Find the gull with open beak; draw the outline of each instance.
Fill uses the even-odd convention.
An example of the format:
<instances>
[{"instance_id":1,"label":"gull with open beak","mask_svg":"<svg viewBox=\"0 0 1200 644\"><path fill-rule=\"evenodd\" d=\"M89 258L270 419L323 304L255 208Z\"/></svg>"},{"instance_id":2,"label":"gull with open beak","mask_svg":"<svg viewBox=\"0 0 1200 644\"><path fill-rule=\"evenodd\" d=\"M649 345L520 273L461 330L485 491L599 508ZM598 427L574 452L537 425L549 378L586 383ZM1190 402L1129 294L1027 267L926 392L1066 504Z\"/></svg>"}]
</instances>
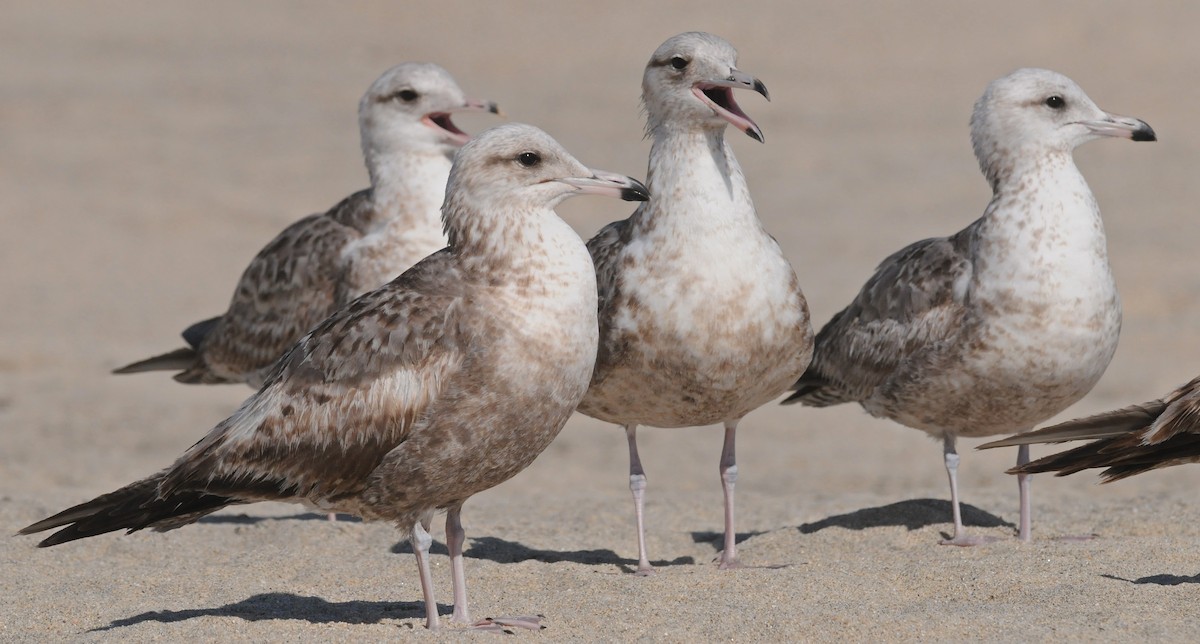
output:
<instances>
[{"instance_id":1,"label":"gull with open beak","mask_svg":"<svg viewBox=\"0 0 1200 644\"><path fill-rule=\"evenodd\" d=\"M630 454L629 482L634 502L639 554L638 573L653 573L645 542L644 507L646 476L637 451L636 430L639 425L672 428L722 423L726 429L718 467L724 494L724 537L719 567L738 568L733 494L737 473L734 445L737 425L746 414L783 393L808 364L812 335L807 305L792 267L758 218L742 171L724 134L730 124L761 143L762 131L734 100L734 89L748 89L769 96L762 82L736 68L736 51L729 43L712 34L693 32L675 36L661 45L644 68L643 99L652 144L647 175L652 198L627 219L607 226L587 243L596 264L600 295L600 348L591 387L579 409L587 415L624 426Z\"/></svg>"},{"instance_id":2,"label":"gull with open beak","mask_svg":"<svg viewBox=\"0 0 1200 644\"><path fill-rule=\"evenodd\" d=\"M241 275L225 314L193 324L181 334L189 346L116 369L121 374L163 370L178 371L173 378L187 384L245 383L257 388L283 352L316 324L360 294L384 284L426 256L447 245L439 215L453 154L471 138L450 119L453 114L468 112L500 114L495 103L467 98L445 68L429 63L405 63L389 69L372 84L359 103L361 146L372 186L346 198L325 213L310 215L290 225L259 251Z\"/></svg>"}]
</instances>

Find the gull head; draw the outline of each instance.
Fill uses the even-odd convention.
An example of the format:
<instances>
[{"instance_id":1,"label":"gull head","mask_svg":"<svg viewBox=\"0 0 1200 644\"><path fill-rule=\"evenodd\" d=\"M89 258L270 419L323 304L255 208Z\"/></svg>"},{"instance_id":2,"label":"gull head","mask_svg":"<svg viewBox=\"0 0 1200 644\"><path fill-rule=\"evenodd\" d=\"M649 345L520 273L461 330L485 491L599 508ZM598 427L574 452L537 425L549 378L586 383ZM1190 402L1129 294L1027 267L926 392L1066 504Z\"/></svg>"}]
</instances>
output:
<instances>
[{"instance_id":1,"label":"gull head","mask_svg":"<svg viewBox=\"0 0 1200 644\"><path fill-rule=\"evenodd\" d=\"M1064 75L1046 69L1024 68L991 82L976 104L971 121L972 142L982 170L992 179L998 165L1004 165L1004 159L1016 155L1038 156L1049 153L1069 153L1081 144L1103 137L1127 138L1136 141L1155 141L1156 136L1152 128L1142 120L1109 113L1099 108L1076 83Z\"/></svg>"},{"instance_id":2,"label":"gull head","mask_svg":"<svg viewBox=\"0 0 1200 644\"><path fill-rule=\"evenodd\" d=\"M448 72L437 64L410 62L398 65L384 72L370 87L359 103L359 121L364 153L368 156L400 150L431 149L438 150L449 156L471 137L452 122L451 115L458 112L488 112L499 115L499 109L494 102L469 99Z\"/></svg>"},{"instance_id":3,"label":"gull head","mask_svg":"<svg viewBox=\"0 0 1200 644\"><path fill-rule=\"evenodd\" d=\"M717 128L730 124L756 140L763 142L763 132L735 101L733 89L747 89L757 92L769 100L769 93L761 81L737 68L737 52L731 44L717 36L701 32L687 32L668 39L654 53L646 67L643 79L643 103L647 116L647 129L650 134L663 127L696 126L707 128Z\"/></svg>"},{"instance_id":4,"label":"gull head","mask_svg":"<svg viewBox=\"0 0 1200 644\"><path fill-rule=\"evenodd\" d=\"M591 169L583 165L550 136L536 127L511 122L482 132L461 148L455 156L446 191L444 211L448 231L453 237L456 224L479 224L500 213L537 216L548 211L569 196L592 194L614 197L629 201L647 201L650 194L644 184L627 176Z\"/></svg>"}]
</instances>

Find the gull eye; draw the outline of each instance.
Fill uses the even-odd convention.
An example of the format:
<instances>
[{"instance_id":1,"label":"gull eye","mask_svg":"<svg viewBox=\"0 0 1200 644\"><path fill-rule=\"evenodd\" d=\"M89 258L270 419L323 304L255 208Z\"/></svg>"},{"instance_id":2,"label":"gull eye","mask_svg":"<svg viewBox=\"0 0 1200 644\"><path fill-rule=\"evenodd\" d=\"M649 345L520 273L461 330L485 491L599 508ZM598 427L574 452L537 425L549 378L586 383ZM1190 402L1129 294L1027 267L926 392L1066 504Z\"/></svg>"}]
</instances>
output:
<instances>
[{"instance_id":1,"label":"gull eye","mask_svg":"<svg viewBox=\"0 0 1200 644\"><path fill-rule=\"evenodd\" d=\"M522 152L517 157L517 161L523 166L529 168L538 165L541 161L541 157L537 154L533 152Z\"/></svg>"},{"instance_id":2,"label":"gull eye","mask_svg":"<svg viewBox=\"0 0 1200 644\"><path fill-rule=\"evenodd\" d=\"M687 67L689 61L679 56L674 56L669 62L672 67L677 70L681 70Z\"/></svg>"},{"instance_id":3,"label":"gull eye","mask_svg":"<svg viewBox=\"0 0 1200 644\"><path fill-rule=\"evenodd\" d=\"M1061 96L1053 95L1044 100L1045 105L1056 110L1062 110L1066 105L1065 100Z\"/></svg>"},{"instance_id":4,"label":"gull eye","mask_svg":"<svg viewBox=\"0 0 1200 644\"><path fill-rule=\"evenodd\" d=\"M416 100L419 96L417 92L411 89L404 89L395 94L395 98L396 97L405 102L412 102Z\"/></svg>"}]
</instances>

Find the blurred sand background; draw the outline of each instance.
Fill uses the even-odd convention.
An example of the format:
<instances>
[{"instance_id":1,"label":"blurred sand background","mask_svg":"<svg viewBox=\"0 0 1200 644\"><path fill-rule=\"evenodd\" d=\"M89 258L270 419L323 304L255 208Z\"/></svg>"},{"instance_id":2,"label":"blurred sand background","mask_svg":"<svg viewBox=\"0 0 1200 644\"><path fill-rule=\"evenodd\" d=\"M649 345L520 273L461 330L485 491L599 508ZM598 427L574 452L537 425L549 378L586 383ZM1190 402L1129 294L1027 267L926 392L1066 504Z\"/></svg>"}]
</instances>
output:
<instances>
[{"instance_id":1,"label":"blurred sand background","mask_svg":"<svg viewBox=\"0 0 1200 644\"><path fill-rule=\"evenodd\" d=\"M730 132L763 220L795 264L818 325L847 303L880 259L912 240L956 231L980 215L990 195L969 148L967 119L987 82L1020 66L1046 66L1071 76L1106 110L1143 118L1158 131L1160 143L1095 142L1075 154L1105 214L1111 261L1125 304L1121 347L1101 383L1063 419L1155 398L1200 372L1200 225L1195 221L1200 193L1200 4L1179 2L614 2L519 2L6 2L0 12L0 528L5 533L163 467L251 393L241 387L185 388L161 373L115 378L108 369L179 345L179 329L223 310L237 276L253 254L285 225L366 185L355 120L358 97L385 68L407 59L434 61L449 69L469 95L498 101L510 118L544 127L587 165L644 177L647 151L638 102L643 65L661 40L688 29L712 30L740 48L740 67L768 84L773 101L742 92L738 100L766 132L765 146ZM1034 544L1010 540L1018 509L1011 450L979 453L964 439L960 480L969 525L1002 541L972 550L936 546L951 517L940 446L920 432L869 417L856 406L814 410L770 405L746 418L739 433L738 524L745 570L725 574L710 564L721 538L720 428L641 431L641 452L648 475L648 538L659 575L639 579L623 432L578 415L530 470L466 504L468 585L475 615L545 613L551 640L1194 640L1200 630L1200 507L1194 499L1200 468L1180 467L1101 487L1093 473L1034 480ZM363 641L426 636L414 562L392 526L347 521L332 525L298 506L260 504L227 511L170 534L111 535L38 551L32 538L0 538L0 641ZM559 211L585 237L632 208L605 200L572 200ZM435 535L434 580L445 613L452 599L440 517ZM476 132L498 121L468 114L457 122ZM1093 533L1099 538L1081 542L1054 538Z\"/></svg>"}]
</instances>

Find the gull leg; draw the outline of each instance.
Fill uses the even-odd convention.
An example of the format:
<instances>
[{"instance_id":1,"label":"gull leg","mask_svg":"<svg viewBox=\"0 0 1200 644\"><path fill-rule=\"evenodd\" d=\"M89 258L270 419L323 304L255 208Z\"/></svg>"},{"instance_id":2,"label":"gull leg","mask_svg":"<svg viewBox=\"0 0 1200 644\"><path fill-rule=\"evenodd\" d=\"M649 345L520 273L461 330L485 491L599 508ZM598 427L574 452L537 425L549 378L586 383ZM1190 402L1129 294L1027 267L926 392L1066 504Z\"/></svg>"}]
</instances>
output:
<instances>
[{"instance_id":1,"label":"gull leg","mask_svg":"<svg viewBox=\"0 0 1200 644\"><path fill-rule=\"evenodd\" d=\"M629 450L630 470L629 478L631 490L635 506L635 512L638 541L639 560L637 575L642 576L648 576L656 573L649 562L645 539L644 516L644 493L646 486L646 477L638 453L636 439L636 431L637 425L632 424L625 426Z\"/></svg>"},{"instance_id":2,"label":"gull leg","mask_svg":"<svg viewBox=\"0 0 1200 644\"><path fill-rule=\"evenodd\" d=\"M452 621L461 624L471 624L467 598L462 550L465 539L465 531L461 522L461 503L448 509L446 520L446 539L451 563L454 604Z\"/></svg>"},{"instance_id":3,"label":"gull leg","mask_svg":"<svg viewBox=\"0 0 1200 644\"><path fill-rule=\"evenodd\" d=\"M1017 478L1019 489L1020 509L1018 538L1024 542L1031 542L1031 505L1030 492L1031 474L1018 474ZM1030 462L1029 445L1019 445L1016 466L1022 466Z\"/></svg>"},{"instance_id":4,"label":"gull leg","mask_svg":"<svg viewBox=\"0 0 1200 644\"><path fill-rule=\"evenodd\" d=\"M327 514L327 518L329 522L336 522L337 520L337 513L335 512L330 512Z\"/></svg>"},{"instance_id":5,"label":"gull leg","mask_svg":"<svg viewBox=\"0 0 1200 644\"><path fill-rule=\"evenodd\" d=\"M735 453L735 439L738 420L725 422L725 432L719 467L723 486L724 498L724 548L720 557L719 568L723 570L742 567L736 553L736 537L734 507L734 490L738 472Z\"/></svg>"},{"instance_id":6,"label":"gull leg","mask_svg":"<svg viewBox=\"0 0 1200 644\"><path fill-rule=\"evenodd\" d=\"M971 537L967 535L961 517L960 505L957 482L957 470L960 458L956 450L956 436L948 433L944 437L944 458L950 486L952 509L954 525L954 534L952 539L939 541L939 545L972 546L979 545L993 539L979 537Z\"/></svg>"},{"instance_id":7,"label":"gull leg","mask_svg":"<svg viewBox=\"0 0 1200 644\"><path fill-rule=\"evenodd\" d=\"M434 597L432 580L428 557L429 550L432 539L422 521L418 521L413 526L410 540L416 560L424 599L426 607L426 625L429 630L439 630L438 608Z\"/></svg>"},{"instance_id":8,"label":"gull leg","mask_svg":"<svg viewBox=\"0 0 1200 644\"><path fill-rule=\"evenodd\" d=\"M446 522L446 540L451 562L454 602L454 609L451 621L458 624L468 625L475 629L487 631L502 632L508 627L516 627L539 631L542 627L539 622L541 617L488 618L472 624L467 598L463 554L463 546L465 542L465 532L461 520L461 503L448 508Z\"/></svg>"}]
</instances>

